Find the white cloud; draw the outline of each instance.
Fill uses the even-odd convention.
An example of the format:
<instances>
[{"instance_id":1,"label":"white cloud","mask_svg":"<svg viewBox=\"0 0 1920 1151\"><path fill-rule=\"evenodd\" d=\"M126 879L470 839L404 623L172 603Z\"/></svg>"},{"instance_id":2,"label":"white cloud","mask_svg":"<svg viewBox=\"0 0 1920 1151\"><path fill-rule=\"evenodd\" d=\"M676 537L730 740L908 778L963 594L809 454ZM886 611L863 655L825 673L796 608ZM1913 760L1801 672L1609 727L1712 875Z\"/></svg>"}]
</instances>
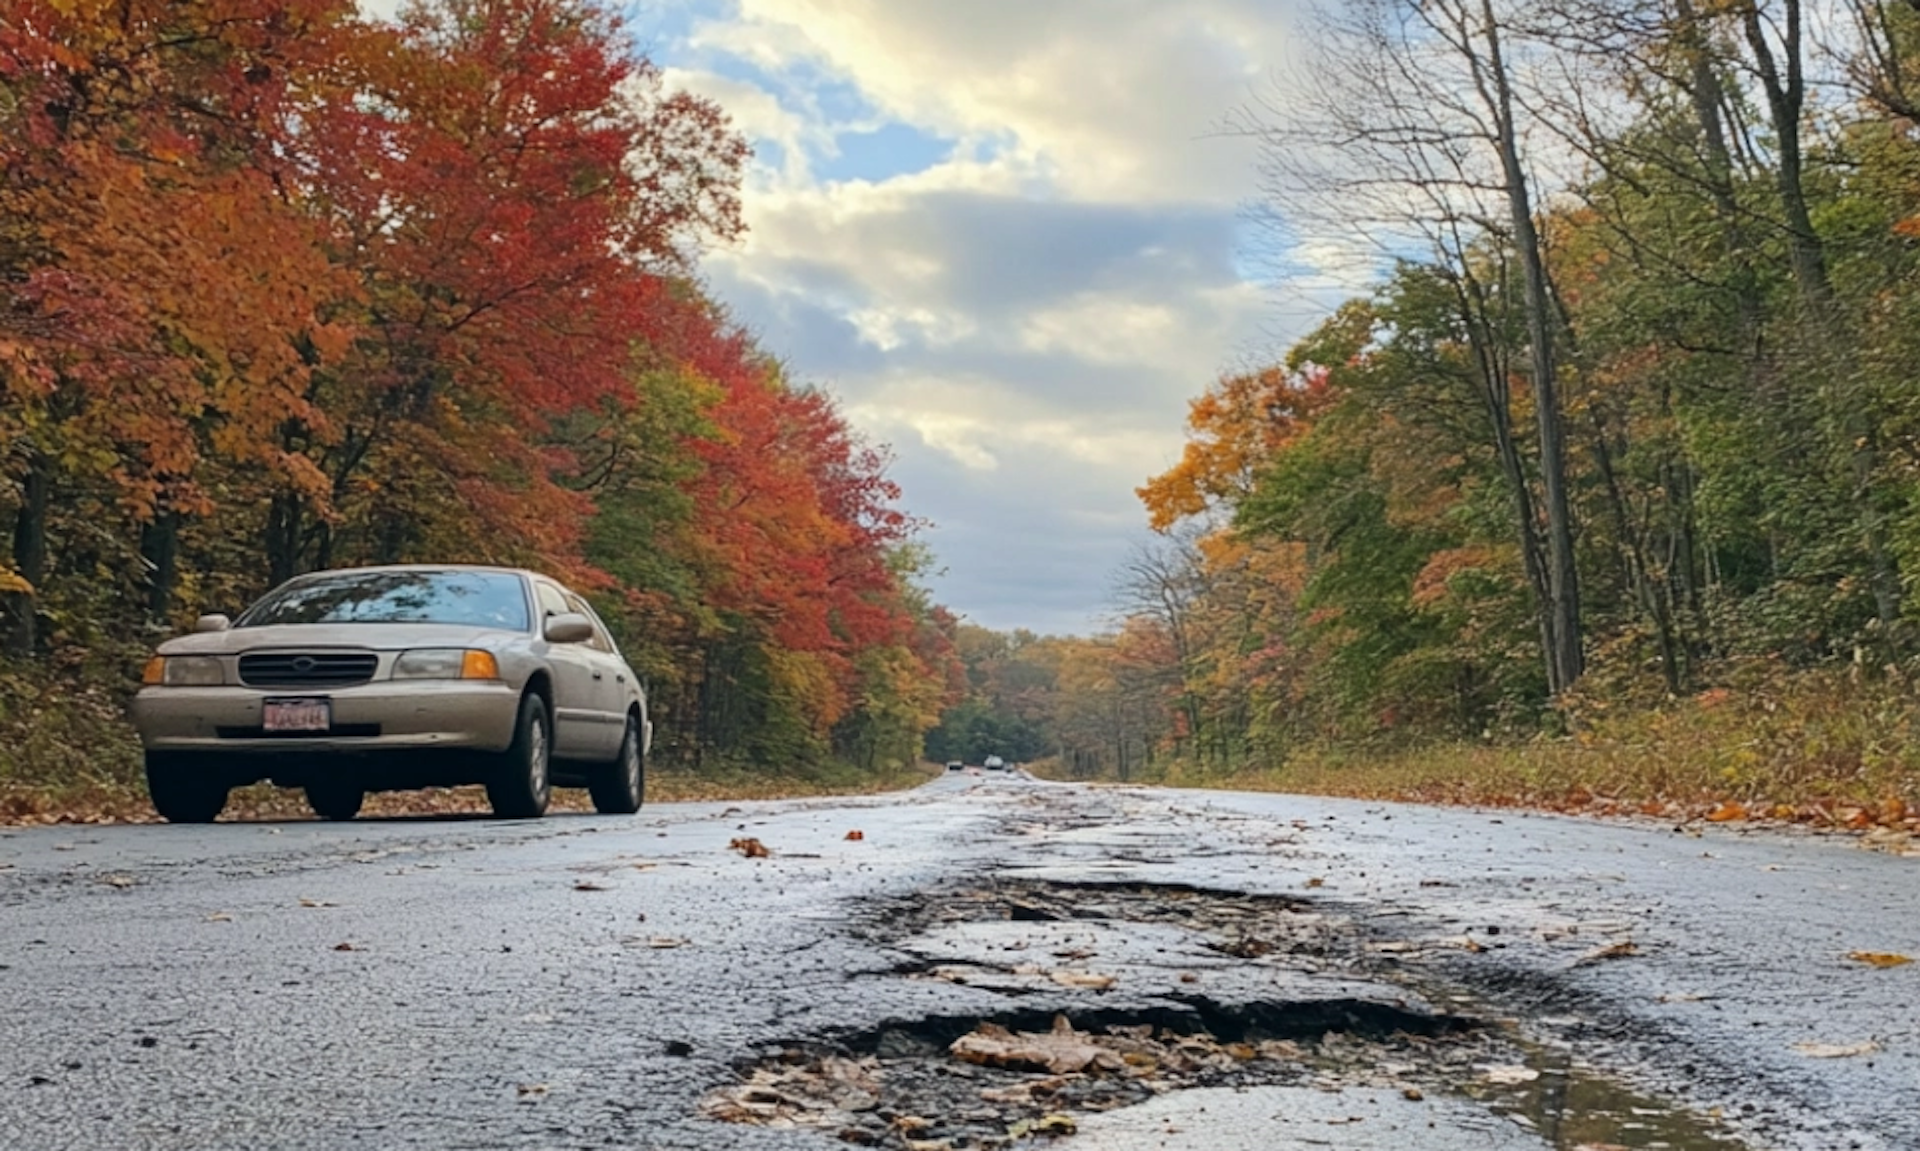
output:
<instances>
[{"instance_id":1,"label":"white cloud","mask_svg":"<svg viewBox=\"0 0 1920 1151\"><path fill-rule=\"evenodd\" d=\"M1252 154L1243 142L1212 137L1216 125L1253 93L1265 71L1287 63L1290 4L1261 0L971 0L736 0L720 15L701 5L689 37L657 52L672 82L716 98L768 151L747 196L748 238L708 258L714 288L804 380L829 387L857 427L894 447L908 509L937 523L929 539L946 570L934 589L954 609L990 626L1085 631L1106 615L1111 576L1146 527L1133 489L1178 459L1187 402L1225 367L1271 351L1317 315L1274 313L1274 298L1244 274L1246 243L1239 208L1256 193ZM945 144L892 175L829 179L839 135L903 124ZM1364 283L1368 273L1338 244L1293 252L1305 296L1322 309Z\"/></svg>"},{"instance_id":2,"label":"white cloud","mask_svg":"<svg viewBox=\"0 0 1920 1151\"><path fill-rule=\"evenodd\" d=\"M964 4L926 0L740 0L737 18L700 24L693 43L702 49L734 54L770 71L810 65L852 82L879 110L960 139L1012 136L1026 149L1028 162L1053 174L1067 196L1128 202L1159 200L1232 202L1246 189L1245 151L1206 138L1265 72L1288 61L1292 4L1258 0L1058 0L971 0Z\"/></svg>"}]
</instances>

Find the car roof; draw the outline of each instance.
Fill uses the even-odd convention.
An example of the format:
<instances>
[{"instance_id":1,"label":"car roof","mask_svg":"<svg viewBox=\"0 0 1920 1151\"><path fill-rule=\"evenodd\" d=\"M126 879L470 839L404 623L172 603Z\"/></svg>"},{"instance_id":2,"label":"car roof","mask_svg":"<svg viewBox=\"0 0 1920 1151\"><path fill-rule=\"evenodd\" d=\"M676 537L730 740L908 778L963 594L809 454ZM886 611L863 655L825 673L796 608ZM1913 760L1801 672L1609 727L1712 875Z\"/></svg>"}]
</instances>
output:
<instances>
[{"instance_id":1,"label":"car roof","mask_svg":"<svg viewBox=\"0 0 1920 1151\"><path fill-rule=\"evenodd\" d=\"M414 563L410 564L370 565L345 568L330 568L303 573L295 579L388 572L465 572L499 574L548 579L554 578L532 570L498 565L454 563Z\"/></svg>"}]
</instances>

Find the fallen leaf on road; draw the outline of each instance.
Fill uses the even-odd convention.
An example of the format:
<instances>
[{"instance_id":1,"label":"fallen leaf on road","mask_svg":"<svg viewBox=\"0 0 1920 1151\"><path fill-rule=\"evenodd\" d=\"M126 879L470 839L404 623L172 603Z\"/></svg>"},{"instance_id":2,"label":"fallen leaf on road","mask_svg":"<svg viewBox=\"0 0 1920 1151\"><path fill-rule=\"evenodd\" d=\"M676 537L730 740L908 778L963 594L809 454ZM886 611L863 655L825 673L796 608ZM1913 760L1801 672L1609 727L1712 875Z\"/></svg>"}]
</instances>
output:
<instances>
[{"instance_id":1,"label":"fallen leaf on road","mask_svg":"<svg viewBox=\"0 0 1920 1151\"><path fill-rule=\"evenodd\" d=\"M361 950L350 942L342 942L334 946L333 950L340 952L351 952Z\"/></svg>"},{"instance_id":2,"label":"fallen leaf on road","mask_svg":"<svg viewBox=\"0 0 1920 1151\"><path fill-rule=\"evenodd\" d=\"M708 1116L728 1122L787 1127L853 1112L869 1112L878 1108L880 1088L878 1061L871 1058L856 1060L833 1056L822 1059L755 1070L748 1082L719 1091L702 1106Z\"/></svg>"},{"instance_id":3,"label":"fallen leaf on road","mask_svg":"<svg viewBox=\"0 0 1920 1151\"><path fill-rule=\"evenodd\" d=\"M1324 878L1315 877L1307 880L1305 886L1310 889L1316 889L1324 887L1326 882Z\"/></svg>"},{"instance_id":4,"label":"fallen leaf on road","mask_svg":"<svg viewBox=\"0 0 1920 1151\"><path fill-rule=\"evenodd\" d=\"M97 882L101 884L119 889L126 889L137 885L138 881L135 877L121 873L116 873L100 877Z\"/></svg>"},{"instance_id":5,"label":"fallen leaf on road","mask_svg":"<svg viewBox=\"0 0 1920 1151\"><path fill-rule=\"evenodd\" d=\"M1748 812L1746 807L1739 803L1730 802L1721 805L1705 817L1710 822L1718 823L1748 820Z\"/></svg>"},{"instance_id":6,"label":"fallen leaf on road","mask_svg":"<svg viewBox=\"0 0 1920 1151\"><path fill-rule=\"evenodd\" d=\"M1404 1089L1402 1093L1404 1098L1409 1101L1416 1102L1424 1101L1424 1094L1417 1088L1409 1087Z\"/></svg>"},{"instance_id":7,"label":"fallen leaf on road","mask_svg":"<svg viewBox=\"0 0 1920 1151\"><path fill-rule=\"evenodd\" d=\"M1909 965L1915 961L1911 958L1902 954L1855 951L1848 954L1849 959L1872 967L1884 969Z\"/></svg>"},{"instance_id":8,"label":"fallen leaf on road","mask_svg":"<svg viewBox=\"0 0 1920 1151\"><path fill-rule=\"evenodd\" d=\"M573 886L573 890L581 892L602 892L611 890L608 886L589 880L579 880Z\"/></svg>"},{"instance_id":9,"label":"fallen leaf on road","mask_svg":"<svg viewBox=\"0 0 1920 1151\"><path fill-rule=\"evenodd\" d=\"M1857 1043L1844 1045L1808 1041L1792 1044L1792 1050L1811 1058L1843 1058L1870 1054L1881 1050L1880 1044L1872 1039Z\"/></svg>"},{"instance_id":10,"label":"fallen leaf on road","mask_svg":"<svg viewBox=\"0 0 1920 1151\"><path fill-rule=\"evenodd\" d=\"M848 831L845 837L845 841L855 842L864 841L865 837L863 831L858 830Z\"/></svg>"},{"instance_id":11,"label":"fallen leaf on road","mask_svg":"<svg viewBox=\"0 0 1920 1151\"><path fill-rule=\"evenodd\" d=\"M1074 1074L1094 1069L1120 1072L1126 1063L1116 1052L1094 1044L1077 1032L1065 1016L1057 1016L1051 1032L1045 1034L1017 1033L997 1024L983 1023L973 1032L954 1041L949 1050L955 1057L974 1064L1020 1070L1045 1071L1055 1075Z\"/></svg>"},{"instance_id":12,"label":"fallen leaf on road","mask_svg":"<svg viewBox=\"0 0 1920 1151\"><path fill-rule=\"evenodd\" d=\"M1487 1082L1498 1085L1516 1085L1531 1082L1539 1078L1540 1072L1531 1068L1517 1065L1489 1065L1482 1068L1483 1077Z\"/></svg>"},{"instance_id":13,"label":"fallen leaf on road","mask_svg":"<svg viewBox=\"0 0 1920 1151\"><path fill-rule=\"evenodd\" d=\"M1694 993L1666 993L1657 997L1657 1002L1664 1003L1691 1003L1704 1002L1715 997L1709 995Z\"/></svg>"},{"instance_id":14,"label":"fallen leaf on road","mask_svg":"<svg viewBox=\"0 0 1920 1151\"><path fill-rule=\"evenodd\" d=\"M206 916L206 921L211 922L232 922L234 918L231 914L224 912L217 912Z\"/></svg>"},{"instance_id":15,"label":"fallen leaf on road","mask_svg":"<svg viewBox=\"0 0 1920 1151\"><path fill-rule=\"evenodd\" d=\"M549 1089L546 1084L523 1084L517 1086L516 1093L517 1101L523 1103L533 1103L547 1096Z\"/></svg>"},{"instance_id":16,"label":"fallen leaf on road","mask_svg":"<svg viewBox=\"0 0 1920 1151\"><path fill-rule=\"evenodd\" d=\"M1054 1113L1035 1120L1027 1119L1018 1121L1008 1129L1008 1135L1015 1140L1026 1139L1035 1136L1049 1136L1060 1137L1076 1134L1078 1129L1076 1121L1068 1115Z\"/></svg>"},{"instance_id":17,"label":"fallen leaf on road","mask_svg":"<svg viewBox=\"0 0 1920 1151\"><path fill-rule=\"evenodd\" d=\"M738 851L747 858L770 858L771 852L758 838L741 837L731 840L728 849Z\"/></svg>"},{"instance_id":18,"label":"fallen leaf on road","mask_svg":"<svg viewBox=\"0 0 1920 1151\"><path fill-rule=\"evenodd\" d=\"M298 901L299 907L313 909L338 907L336 903L330 901L301 897Z\"/></svg>"},{"instance_id":19,"label":"fallen leaf on road","mask_svg":"<svg viewBox=\"0 0 1920 1151\"><path fill-rule=\"evenodd\" d=\"M1585 954L1575 961L1575 966L1585 964L1638 956L1640 953L1637 945L1630 940L1626 940L1598 948Z\"/></svg>"},{"instance_id":20,"label":"fallen leaf on road","mask_svg":"<svg viewBox=\"0 0 1920 1151\"><path fill-rule=\"evenodd\" d=\"M673 949L687 946L690 941L684 938L659 936L650 938L647 942L648 947L654 949Z\"/></svg>"},{"instance_id":21,"label":"fallen leaf on road","mask_svg":"<svg viewBox=\"0 0 1920 1151\"><path fill-rule=\"evenodd\" d=\"M1098 990L1110 989L1117 981L1117 976L1087 972L1064 971L1051 972L1051 979L1063 987Z\"/></svg>"}]
</instances>

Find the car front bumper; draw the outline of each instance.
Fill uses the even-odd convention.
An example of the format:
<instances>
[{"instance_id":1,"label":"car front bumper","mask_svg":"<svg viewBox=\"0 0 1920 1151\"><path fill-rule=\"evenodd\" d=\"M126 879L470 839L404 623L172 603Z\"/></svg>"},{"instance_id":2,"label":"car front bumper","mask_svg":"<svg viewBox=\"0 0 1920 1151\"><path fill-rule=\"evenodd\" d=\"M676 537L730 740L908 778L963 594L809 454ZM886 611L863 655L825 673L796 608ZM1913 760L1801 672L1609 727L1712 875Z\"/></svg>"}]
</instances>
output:
<instances>
[{"instance_id":1,"label":"car front bumper","mask_svg":"<svg viewBox=\"0 0 1920 1151\"><path fill-rule=\"evenodd\" d=\"M143 687L131 704L132 719L145 748L150 751L189 751L205 753L374 753L423 749L504 750L512 743L520 696L509 684L493 681L445 680L384 680L350 687L315 691L267 690L243 687ZM330 703L332 729L324 733L270 734L263 731L263 704L270 699L325 699Z\"/></svg>"}]
</instances>

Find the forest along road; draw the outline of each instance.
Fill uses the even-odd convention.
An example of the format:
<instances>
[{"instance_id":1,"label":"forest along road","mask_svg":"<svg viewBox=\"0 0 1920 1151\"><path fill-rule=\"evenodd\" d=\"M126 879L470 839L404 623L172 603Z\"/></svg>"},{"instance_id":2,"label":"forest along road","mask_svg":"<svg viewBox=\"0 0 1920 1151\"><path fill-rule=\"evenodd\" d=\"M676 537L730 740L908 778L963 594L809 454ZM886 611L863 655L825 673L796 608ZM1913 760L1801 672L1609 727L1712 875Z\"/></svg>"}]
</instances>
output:
<instances>
[{"instance_id":1,"label":"forest along road","mask_svg":"<svg viewBox=\"0 0 1920 1151\"><path fill-rule=\"evenodd\" d=\"M0 1144L7 1148L741 1148L1078 1146L1092 1148L1920 1148L1920 967L1849 958L1920 954L1920 863L1830 839L1272 797L1056 786L1012 776L952 776L905 795L874 799L649 807L640 817L0 829Z\"/></svg>"}]
</instances>

